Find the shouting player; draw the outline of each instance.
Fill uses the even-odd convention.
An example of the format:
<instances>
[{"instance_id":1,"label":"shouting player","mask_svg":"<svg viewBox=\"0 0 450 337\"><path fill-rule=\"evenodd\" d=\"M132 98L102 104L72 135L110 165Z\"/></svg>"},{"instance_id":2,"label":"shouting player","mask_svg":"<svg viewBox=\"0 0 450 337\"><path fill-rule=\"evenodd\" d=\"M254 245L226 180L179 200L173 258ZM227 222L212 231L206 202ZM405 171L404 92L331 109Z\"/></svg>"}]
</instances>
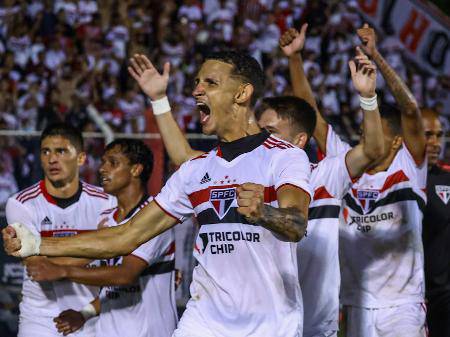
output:
<instances>
[{"instance_id":1,"label":"shouting player","mask_svg":"<svg viewBox=\"0 0 450 337\"><path fill-rule=\"evenodd\" d=\"M129 255L107 261L107 266L92 268L56 265L46 260L28 266L28 272L33 280L48 281L67 279L74 282L102 287L99 298L93 304L96 313L100 313L96 326L96 336L125 336L142 337L147 336L170 337L176 327L177 317L174 290L174 262L175 245L173 229L170 229L140 246ZM117 207L103 211L98 222L103 226L116 226L130 219L153 199L146 194L146 186L152 170L153 158L151 151L141 140L119 139L107 145L100 168L100 179L105 192L116 197L118 202ZM86 318L78 311L70 310L60 314L56 321L59 331L65 334L75 331L85 324Z\"/></svg>"},{"instance_id":2,"label":"shouting player","mask_svg":"<svg viewBox=\"0 0 450 337\"><path fill-rule=\"evenodd\" d=\"M216 134L220 142L216 149L184 164L172 176L155 199L123 225L106 228L77 237L56 239L48 238L39 239L19 224L9 227L2 232L7 253L19 256L38 255L108 258L119 255L126 255L143 243L195 214L200 225L194 254L198 262L194 272L191 287L192 297L174 335L179 336L300 336L302 332L302 303L297 271L296 242L300 240L306 231L308 208L311 195L309 183L310 169L306 154L301 150L259 129L254 121L254 116L251 108L262 91L264 75L257 61L247 55L231 51L213 54L203 63L196 77L196 85L193 94L196 99L204 134ZM163 75L159 74L150 62L137 55L132 61L131 73L136 80L150 83L153 111L159 113L171 110L166 95L170 66L165 64Z\"/></svg>"},{"instance_id":3,"label":"shouting player","mask_svg":"<svg viewBox=\"0 0 450 337\"><path fill-rule=\"evenodd\" d=\"M86 156L83 150L83 140L80 132L69 125L63 124L55 124L47 127L42 133L40 140L40 159L45 178L36 184L16 194L9 199L6 206L6 215L8 223L20 223L36 236L41 238L69 236L96 229L95 221L101 211L111 208L116 201L96 187L80 181L79 176L79 168L84 163ZM68 309L81 310L92 301L98 293L98 288L85 286L68 281L39 283L32 280L25 273L23 283L18 336L22 337L35 336L59 336L53 320L61 311ZM94 319L76 334L80 336L94 336ZM90 260L66 260L55 259L55 263L72 263L86 265ZM47 259L42 257L31 257L24 260L25 264Z\"/></svg>"}]
</instances>

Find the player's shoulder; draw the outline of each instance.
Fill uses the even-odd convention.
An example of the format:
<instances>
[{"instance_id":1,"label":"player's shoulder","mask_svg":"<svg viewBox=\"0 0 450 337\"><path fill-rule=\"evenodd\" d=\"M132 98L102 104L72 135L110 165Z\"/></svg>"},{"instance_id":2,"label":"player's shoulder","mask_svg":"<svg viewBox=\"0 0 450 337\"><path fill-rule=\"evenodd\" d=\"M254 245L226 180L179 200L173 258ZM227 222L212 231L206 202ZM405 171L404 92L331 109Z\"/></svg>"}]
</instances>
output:
<instances>
[{"instance_id":1,"label":"player's shoulder","mask_svg":"<svg viewBox=\"0 0 450 337\"><path fill-rule=\"evenodd\" d=\"M292 149L296 149L300 150L297 147L292 144L273 135L270 135L262 144L262 148L263 148L267 151L275 153L275 152L284 151Z\"/></svg>"},{"instance_id":2,"label":"player's shoulder","mask_svg":"<svg viewBox=\"0 0 450 337\"><path fill-rule=\"evenodd\" d=\"M12 200L16 201L22 204L24 204L28 203L33 200L34 200L40 195L43 193L42 186L41 187L42 181L39 181L39 182L16 193L12 195L9 199Z\"/></svg>"},{"instance_id":3,"label":"player's shoulder","mask_svg":"<svg viewBox=\"0 0 450 337\"><path fill-rule=\"evenodd\" d=\"M294 145L275 136L270 135L263 143L259 148L265 158L269 158L270 162L275 163L275 162L279 163L284 162L288 163L293 162L297 162L302 161L309 164L309 160L307 156L305 151Z\"/></svg>"},{"instance_id":4,"label":"player's shoulder","mask_svg":"<svg viewBox=\"0 0 450 337\"><path fill-rule=\"evenodd\" d=\"M112 197L103 191L103 189L97 186L84 182L82 182L82 190L88 197L96 199L111 200Z\"/></svg>"}]
</instances>

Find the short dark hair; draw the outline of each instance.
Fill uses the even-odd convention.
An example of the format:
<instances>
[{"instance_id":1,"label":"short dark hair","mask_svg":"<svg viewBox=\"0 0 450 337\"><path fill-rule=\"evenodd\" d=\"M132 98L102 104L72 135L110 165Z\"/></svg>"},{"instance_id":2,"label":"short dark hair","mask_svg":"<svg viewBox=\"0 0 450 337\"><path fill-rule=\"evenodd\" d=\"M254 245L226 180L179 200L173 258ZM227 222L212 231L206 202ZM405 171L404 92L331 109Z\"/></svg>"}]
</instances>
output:
<instances>
[{"instance_id":1,"label":"short dark hair","mask_svg":"<svg viewBox=\"0 0 450 337\"><path fill-rule=\"evenodd\" d=\"M251 106L254 106L258 98L262 96L264 89L265 75L260 65L256 59L243 52L241 52L230 50L224 51L214 52L207 55L205 60L216 60L233 65L232 75L238 76L242 77L244 81L252 85L254 89L251 100Z\"/></svg>"},{"instance_id":2,"label":"short dark hair","mask_svg":"<svg viewBox=\"0 0 450 337\"><path fill-rule=\"evenodd\" d=\"M269 97L263 98L255 112L257 120L260 120L262 114L265 110L272 109L283 119L288 119L299 132L306 132L309 139L313 135L316 124L316 113L313 107L305 100L294 96L280 96L276 97Z\"/></svg>"},{"instance_id":3,"label":"short dark hair","mask_svg":"<svg viewBox=\"0 0 450 337\"><path fill-rule=\"evenodd\" d=\"M40 146L46 137L60 136L69 140L71 144L75 147L78 152L82 152L84 148L84 143L81 131L77 128L69 124L65 123L56 123L48 125L41 134L40 139Z\"/></svg>"},{"instance_id":4,"label":"short dark hair","mask_svg":"<svg viewBox=\"0 0 450 337\"><path fill-rule=\"evenodd\" d=\"M399 109L395 106L391 104L384 102L380 104L379 112L380 110L380 117L386 121L388 125L393 136L402 135L401 117L401 113Z\"/></svg>"},{"instance_id":5,"label":"short dark hair","mask_svg":"<svg viewBox=\"0 0 450 337\"><path fill-rule=\"evenodd\" d=\"M129 160L132 165L137 164L141 164L143 167L140 177L142 184L146 185L151 175L153 167L153 155L150 149L143 141L135 139L127 139L123 138L121 139L117 139L107 145L105 149L105 152L112 149L116 146L120 148L121 153L125 155Z\"/></svg>"}]
</instances>

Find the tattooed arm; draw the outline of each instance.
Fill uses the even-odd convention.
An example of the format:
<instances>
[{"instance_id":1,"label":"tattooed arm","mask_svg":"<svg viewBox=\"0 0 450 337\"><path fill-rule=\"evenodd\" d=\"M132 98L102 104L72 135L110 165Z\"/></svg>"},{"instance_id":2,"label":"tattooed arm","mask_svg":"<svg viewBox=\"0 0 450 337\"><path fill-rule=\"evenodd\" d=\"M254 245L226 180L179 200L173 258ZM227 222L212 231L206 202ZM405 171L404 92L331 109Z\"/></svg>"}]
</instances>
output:
<instances>
[{"instance_id":1,"label":"tattooed arm","mask_svg":"<svg viewBox=\"0 0 450 337\"><path fill-rule=\"evenodd\" d=\"M279 204L279 208L264 204L264 186L251 183L246 183L241 185L237 188L238 196L238 211L250 221L266 228L278 234L287 241L295 242L299 241L305 234L307 227L307 219L310 197L305 191L292 185L284 185L277 190L277 199Z\"/></svg>"},{"instance_id":2,"label":"tattooed arm","mask_svg":"<svg viewBox=\"0 0 450 337\"><path fill-rule=\"evenodd\" d=\"M386 61L376 48L376 36L374 30L366 24L362 28L357 30L357 34L363 43L362 48L372 59L376 64L396 101L401 112L401 121L402 125L403 139L416 163L421 164L425 158L425 147L426 143L422 121L421 113L417 102L413 95L404 82L391 66Z\"/></svg>"}]
</instances>

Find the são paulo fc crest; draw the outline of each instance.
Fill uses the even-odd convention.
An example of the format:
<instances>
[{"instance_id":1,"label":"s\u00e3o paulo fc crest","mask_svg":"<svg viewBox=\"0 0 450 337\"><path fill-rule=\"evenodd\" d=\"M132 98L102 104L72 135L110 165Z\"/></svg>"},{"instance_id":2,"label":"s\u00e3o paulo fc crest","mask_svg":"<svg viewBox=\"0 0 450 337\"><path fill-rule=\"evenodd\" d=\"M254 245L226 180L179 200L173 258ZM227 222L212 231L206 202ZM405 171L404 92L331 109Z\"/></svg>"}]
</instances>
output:
<instances>
[{"instance_id":1,"label":"s\u00e3o paulo fc crest","mask_svg":"<svg viewBox=\"0 0 450 337\"><path fill-rule=\"evenodd\" d=\"M435 185L435 189L436 193L440 199L445 203L443 204L447 204L450 199L450 186L442 185Z\"/></svg>"},{"instance_id":2,"label":"s\u00e3o paulo fc crest","mask_svg":"<svg viewBox=\"0 0 450 337\"><path fill-rule=\"evenodd\" d=\"M364 212L368 212L373 206L379 195L379 191L375 190L357 190L357 197L364 211Z\"/></svg>"},{"instance_id":3,"label":"s\u00e3o paulo fc crest","mask_svg":"<svg viewBox=\"0 0 450 337\"><path fill-rule=\"evenodd\" d=\"M229 188L213 189L210 192L210 201L217 216L221 219L226 215L230 208L233 202L236 197L236 190L233 186L233 188Z\"/></svg>"}]
</instances>

